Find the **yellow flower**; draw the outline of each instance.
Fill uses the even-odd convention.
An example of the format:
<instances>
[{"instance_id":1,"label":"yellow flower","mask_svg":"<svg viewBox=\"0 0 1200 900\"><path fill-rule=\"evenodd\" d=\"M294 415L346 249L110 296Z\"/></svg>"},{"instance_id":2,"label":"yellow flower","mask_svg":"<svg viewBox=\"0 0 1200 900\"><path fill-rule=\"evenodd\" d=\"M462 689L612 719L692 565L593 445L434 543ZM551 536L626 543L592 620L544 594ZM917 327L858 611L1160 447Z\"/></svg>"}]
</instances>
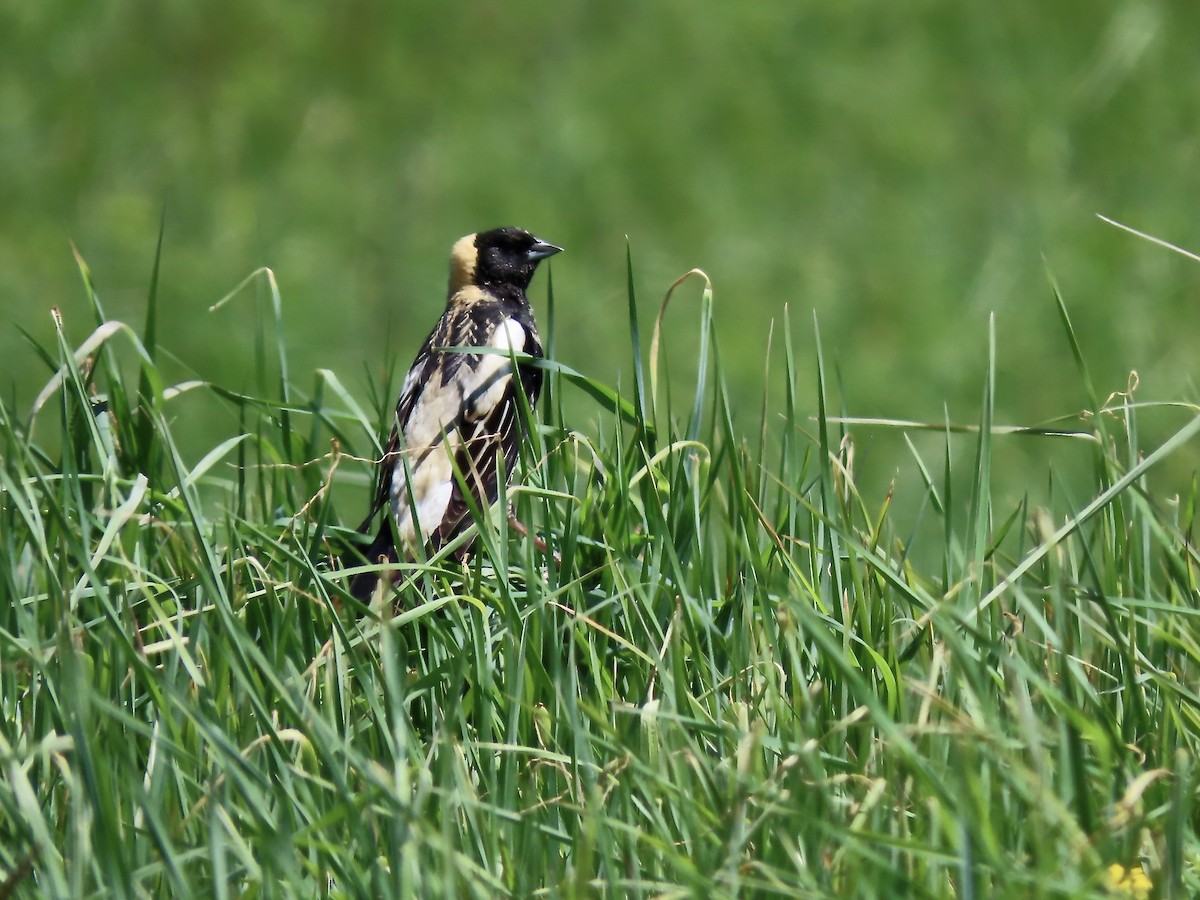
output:
<instances>
[{"instance_id":1,"label":"yellow flower","mask_svg":"<svg viewBox=\"0 0 1200 900\"><path fill-rule=\"evenodd\" d=\"M1140 900L1148 900L1153 884L1140 866L1128 869L1121 865L1114 863L1108 867L1106 885L1111 892Z\"/></svg>"}]
</instances>

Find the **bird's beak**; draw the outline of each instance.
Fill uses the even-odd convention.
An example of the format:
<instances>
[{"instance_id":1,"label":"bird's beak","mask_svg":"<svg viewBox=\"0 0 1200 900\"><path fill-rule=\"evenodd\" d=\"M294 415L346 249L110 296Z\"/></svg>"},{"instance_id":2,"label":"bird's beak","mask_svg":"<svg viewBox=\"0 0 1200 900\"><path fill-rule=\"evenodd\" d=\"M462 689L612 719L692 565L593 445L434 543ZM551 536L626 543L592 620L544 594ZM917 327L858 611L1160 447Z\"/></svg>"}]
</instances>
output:
<instances>
[{"instance_id":1,"label":"bird's beak","mask_svg":"<svg viewBox=\"0 0 1200 900\"><path fill-rule=\"evenodd\" d=\"M532 262L536 262L561 252L563 248L557 246L541 240L537 239L527 252L527 259Z\"/></svg>"}]
</instances>

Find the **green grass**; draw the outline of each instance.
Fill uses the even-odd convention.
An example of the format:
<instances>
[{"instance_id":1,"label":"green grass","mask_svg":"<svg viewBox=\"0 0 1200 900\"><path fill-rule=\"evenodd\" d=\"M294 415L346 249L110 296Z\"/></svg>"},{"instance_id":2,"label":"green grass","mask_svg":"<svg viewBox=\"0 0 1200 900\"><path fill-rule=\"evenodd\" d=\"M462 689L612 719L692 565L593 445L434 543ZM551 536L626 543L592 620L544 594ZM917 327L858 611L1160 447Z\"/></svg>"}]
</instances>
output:
<instances>
[{"instance_id":1,"label":"green grass","mask_svg":"<svg viewBox=\"0 0 1200 900\"><path fill-rule=\"evenodd\" d=\"M93 322L64 322L56 346L29 345L27 365L43 364L48 387L29 411L0 406L0 896L1102 897L1108 866L1143 867L1159 897L1196 894L1200 647L1197 619L1196 485L1156 485L1154 468L1200 431L1196 407L1145 408L1092 382L1065 303L1057 306L1092 414L1069 436L1016 436L993 426L997 342L992 332L972 447L946 425L936 451L922 449L919 424L851 424L816 336L817 371L798 371L794 322L778 322L768 360L760 427L739 433L712 324L713 290L686 282L649 332L638 316L629 265L631 381L609 386L550 362L536 436L507 499L560 557L510 533L502 515L480 521L476 555L465 568L440 557L405 568L398 610L356 606L328 561L344 547L395 385L376 385L368 403L323 371L306 391L288 370L282 299L269 272L250 280L260 302L237 313L258 335L254 388L164 383L157 278L141 330L109 321L88 286ZM856 488L855 440L899 429L912 452L885 465L919 474L926 491L914 510ZM992 484L992 462L1013 441L1069 446L1090 476L1081 488L1052 465L1014 486ZM195 458L182 456L172 432L200 401L220 401L240 423ZM694 395L672 394L668 354L698 371ZM1165 443L1141 445L1140 419L1170 422ZM692 319L699 346L671 344L677 319ZM799 413L806 396L818 401L815 421ZM594 415L567 417L586 400Z\"/></svg>"}]
</instances>

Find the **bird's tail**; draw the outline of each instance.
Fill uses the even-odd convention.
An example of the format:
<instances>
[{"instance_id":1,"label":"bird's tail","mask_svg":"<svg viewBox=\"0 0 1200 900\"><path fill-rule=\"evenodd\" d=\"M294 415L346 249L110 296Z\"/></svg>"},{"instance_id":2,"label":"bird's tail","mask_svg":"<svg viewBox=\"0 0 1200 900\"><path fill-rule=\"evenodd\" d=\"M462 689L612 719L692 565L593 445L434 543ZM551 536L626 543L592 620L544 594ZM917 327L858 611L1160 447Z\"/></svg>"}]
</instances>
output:
<instances>
[{"instance_id":1,"label":"bird's tail","mask_svg":"<svg viewBox=\"0 0 1200 900\"><path fill-rule=\"evenodd\" d=\"M361 564L364 558L370 564L399 562L393 539L393 531L388 517L384 515L379 531L370 546L364 550L353 548L343 555L342 560L343 566L356 566ZM353 576L348 587L351 594L354 598L364 603L370 600L380 579L379 572L363 572Z\"/></svg>"}]
</instances>

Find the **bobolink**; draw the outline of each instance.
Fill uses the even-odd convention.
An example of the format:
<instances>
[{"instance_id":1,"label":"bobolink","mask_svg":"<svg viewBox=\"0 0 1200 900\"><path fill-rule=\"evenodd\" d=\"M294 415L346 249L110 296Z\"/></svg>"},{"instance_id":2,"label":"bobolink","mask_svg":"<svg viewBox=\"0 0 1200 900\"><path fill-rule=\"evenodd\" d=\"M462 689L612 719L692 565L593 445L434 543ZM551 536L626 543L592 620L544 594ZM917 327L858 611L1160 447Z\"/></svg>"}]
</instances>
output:
<instances>
[{"instance_id":1,"label":"bobolink","mask_svg":"<svg viewBox=\"0 0 1200 900\"><path fill-rule=\"evenodd\" d=\"M387 506L393 522L385 516L375 539L364 553L368 562L414 557L420 546L434 552L470 525L469 504L454 473L457 468L476 506L485 509L498 497L498 453L502 454L505 479L510 476L518 454L522 426L512 361L505 351L541 358L542 349L526 290L539 262L562 249L521 229L509 227L469 235L456 242L451 253L448 299L445 311L419 351L405 379L396 409L395 423L379 468L372 507L358 531L367 533L376 514ZM538 368L517 365L520 386L532 407L540 390L542 374ZM374 572L354 576L349 590L359 600L369 599L379 578ZM442 352L453 347L492 347L493 353Z\"/></svg>"}]
</instances>

